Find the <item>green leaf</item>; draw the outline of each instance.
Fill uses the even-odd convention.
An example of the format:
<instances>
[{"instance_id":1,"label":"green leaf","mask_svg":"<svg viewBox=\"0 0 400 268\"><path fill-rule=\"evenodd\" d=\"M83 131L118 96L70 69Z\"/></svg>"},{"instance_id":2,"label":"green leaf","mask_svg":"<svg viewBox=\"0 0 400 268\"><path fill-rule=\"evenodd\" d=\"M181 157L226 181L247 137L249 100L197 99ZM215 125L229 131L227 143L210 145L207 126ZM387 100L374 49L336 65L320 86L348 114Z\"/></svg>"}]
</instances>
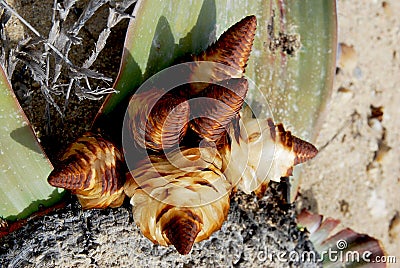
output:
<instances>
[{"instance_id":1,"label":"green leaf","mask_svg":"<svg viewBox=\"0 0 400 268\"><path fill-rule=\"evenodd\" d=\"M273 0L269 1L259 0L250 0L235 2L226 0L180 1L144 0L138 2L134 12L135 18L131 21L125 42L125 48L119 74L113 87L121 93L108 96L97 118L96 124L100 127L118 132L121 128L122 117L127 106L129 96L150 76L174 63L177 58L188 53L197 53L203 50L232 25L248 15L256 15L258 22L257 31L251 56L246 69L246 75L255 82L259 90L250 87L248 97L253 106L260 106L260 114L270 115L269 110L262 100L266 98L275 121L281 122L298 137L312 142L318 133L326 106L331 94L333 79L336 67L335 62L337 41L336 0ZM299 171L295 169L295 178L292 182L292 200L297 190L299 183ZM270 43L279 44L276 49L271 49ZM290 52L290 44L296 48ZM290 43L290 38L295 40ZM295 47L296 41L299 47Z\"/></svg>"},{"instance_id":2,"label":"green leaf","mask_svg":"<svg viewBox=\"0 0 400 268\"><path fill-rule=\"evenodd\" d=\"M9 82L2 68L0 66L0 217L9 220L14 220L24 218L37 211L40 205L48 206L53 204L60 199L62 191L47 184L47 176L52 171L52 166L39 144L35 135L27 119L16 98Z\"/></svg>"}]
</instances>

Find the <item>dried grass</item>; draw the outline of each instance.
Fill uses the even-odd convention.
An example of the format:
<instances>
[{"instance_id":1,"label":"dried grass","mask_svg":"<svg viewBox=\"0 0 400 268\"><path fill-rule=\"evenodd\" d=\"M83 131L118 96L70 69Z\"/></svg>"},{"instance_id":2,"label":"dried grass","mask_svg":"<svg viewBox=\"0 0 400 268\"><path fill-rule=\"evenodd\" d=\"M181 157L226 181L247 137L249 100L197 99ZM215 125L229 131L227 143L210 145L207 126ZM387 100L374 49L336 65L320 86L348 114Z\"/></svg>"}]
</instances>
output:
<instances>
[{"instance_id":1,"label":"dried grass","mask_svg":"<svg viewBox=\"0 0 400 268\"><path fill-rule=\"evenodd\" d=\"M133 17L127 11L135 4L136 0L123 0L119 1L107 0L90 0L77 20L73 23L67 22L72 9L76 5L77 0L54 1L52 12L52 26L46 37L42 35L10 6L4 0L0 0L0 61L7 75L11 79L18 63L30 70L32 79L40 85L41 91L46 101L46 114L50 115L50 106L54 107L60 115L64 116L71 94L75 94L80 99L89 99L98 100L106 94L117 92L110 85L112 79L96 71L93 67L100 53L104 48L113 28L122 20ZM85 55L86 59L82 64L73 63L69 56L72 46L82 45L81 33L83 28L102 6L109 9L107 23L98 36L93 50L89 55ZM16 45L12 46L9 38L6 33L5 28L11 16L15 16L32 32ZM53 98L56 94L64 97L64 107L60 107ZM93 80L102 80L106 86L93 88Z\"/></svg>"}]
</instances>

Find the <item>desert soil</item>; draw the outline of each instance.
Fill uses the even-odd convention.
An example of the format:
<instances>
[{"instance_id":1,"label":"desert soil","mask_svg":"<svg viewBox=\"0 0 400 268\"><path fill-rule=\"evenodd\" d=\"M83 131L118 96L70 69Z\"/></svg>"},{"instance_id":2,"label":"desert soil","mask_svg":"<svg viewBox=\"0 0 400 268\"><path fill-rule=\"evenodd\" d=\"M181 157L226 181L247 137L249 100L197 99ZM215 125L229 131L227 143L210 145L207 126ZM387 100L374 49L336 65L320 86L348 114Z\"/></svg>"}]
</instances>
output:
<instances>
[{"instance_id":1,"label":"desert soil","mask_svg":"<svg viewBox=\"0 0 400 268\"><path fill-rule=\"evenodd\" d=\"M338 62L338 71L333 87L333 95L326 114L325 122L315 143L321 150L317 157L304 165L304 172L298 204L298 209L305 208L323 215L342 220L341 228L349 227L358 232L368 234L381 240L388 254L397 257L397 265L400 265L400 219L396 218L400 212L400 49L399 45L400 37L400 0L385 1L339 0L337 4L338 10L338 42L343 43L341 56ZM53 1L34 1L35 5L20 7L19 11L32 18L39 26L41 15L49 6L41 3ZM64 119L67 124L74 126L73 115ZM372 111L383 111L383 116L372 116ZM89 123L92 117L88 116L87 120ZM93 103L95 108L100 104ZM57 132L54 136L61 136ZM70 133L63 133L64 137Z\"/></svg>"},{"instance_id":2,"label":"desert soil","mask_svg":"<svg viewBox=\"0 0 400 268\"><path fill-rule=\"evenodd\" d=\"M305 165L305 172L301 186L302 205L325 216L340 219L343 227L349 227L359 232L368 234L381 240L388 254L397 256L397 265L400 265L400 229L398 217L400 210L400 57L400 19L397 15L400 11L400 1L349 1L338 1L338 41L354 49L355 54L343 54L338 63L340 69L334 82L333 93L325 122L316 142L317 147L323 148L315 159ZM377 118L371 119L372 107L382 107L383 115L381 123Z\"/></svg>"}]
</instances>

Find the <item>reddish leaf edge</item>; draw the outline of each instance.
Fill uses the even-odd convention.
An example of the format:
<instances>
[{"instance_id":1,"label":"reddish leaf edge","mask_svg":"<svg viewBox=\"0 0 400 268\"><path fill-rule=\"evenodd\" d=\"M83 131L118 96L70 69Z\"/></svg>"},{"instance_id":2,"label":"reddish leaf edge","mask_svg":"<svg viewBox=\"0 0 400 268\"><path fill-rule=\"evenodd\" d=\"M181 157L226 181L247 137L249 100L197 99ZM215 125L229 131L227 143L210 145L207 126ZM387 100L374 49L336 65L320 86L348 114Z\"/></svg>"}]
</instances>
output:
<instances>
[{"instance_id":1,"label":"reddish leaf edge","mask_svg":"<svg viewBox=\"0 0 400 268\"><path fill-rule=\"evenodd\" d=\"M387 267L387 263L377 261L385 259L387 255L382 243L377 239L366 234L361 234L349 228L346 228L335 233L332 231L340 224L340 220L328 217L325 220L323 215L313 213L305 209L303 209L297 216L297 220L298 228L308 232L310 241L312 242L316 250L321 256L323 263L323 267L336 267L342 265L348 267ZM330 257L329 252L336 252L336 257L340 256L337 261ZM355 256L359 256L358 260Z\"/></svg>"}]
</instances>

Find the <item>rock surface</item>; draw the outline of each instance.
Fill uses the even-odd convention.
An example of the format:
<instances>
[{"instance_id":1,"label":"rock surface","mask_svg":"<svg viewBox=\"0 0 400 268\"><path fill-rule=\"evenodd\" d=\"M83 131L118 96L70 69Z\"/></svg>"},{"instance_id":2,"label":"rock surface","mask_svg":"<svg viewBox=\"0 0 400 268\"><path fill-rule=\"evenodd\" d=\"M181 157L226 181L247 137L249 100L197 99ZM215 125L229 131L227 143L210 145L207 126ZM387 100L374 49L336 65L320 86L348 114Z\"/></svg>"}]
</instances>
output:
<instances>
[{"instance_id":1,"label":"rock surface","mask_svg":"<svg viewBox=\"0 0 400 268\"><path fill-rule=\"evenodd\" d=\"M65 208L43 217L30 221L21 229L0 240L0 267L134 267L138 266L151 267L224 267L229 266L252 267L258 266L271 267L286 267L290 265L297 267L320 267L320 263L296 261L296 256L302 256L303 252L313 251L313 247L306 233L301 231L296 227L294 206L282 204L279 184L274 183L268 190L265 196L260 201L254 196L237 193L232 200L228 218L220 230L214 233L209 239L195 244L191 252L187 255L179 255L173 247L163 247L155 245L142 235L132 219L132 215L128 204L117 209L95 210L82 211L77 202L73 199Z\"/></svg>"}]
</instances>

